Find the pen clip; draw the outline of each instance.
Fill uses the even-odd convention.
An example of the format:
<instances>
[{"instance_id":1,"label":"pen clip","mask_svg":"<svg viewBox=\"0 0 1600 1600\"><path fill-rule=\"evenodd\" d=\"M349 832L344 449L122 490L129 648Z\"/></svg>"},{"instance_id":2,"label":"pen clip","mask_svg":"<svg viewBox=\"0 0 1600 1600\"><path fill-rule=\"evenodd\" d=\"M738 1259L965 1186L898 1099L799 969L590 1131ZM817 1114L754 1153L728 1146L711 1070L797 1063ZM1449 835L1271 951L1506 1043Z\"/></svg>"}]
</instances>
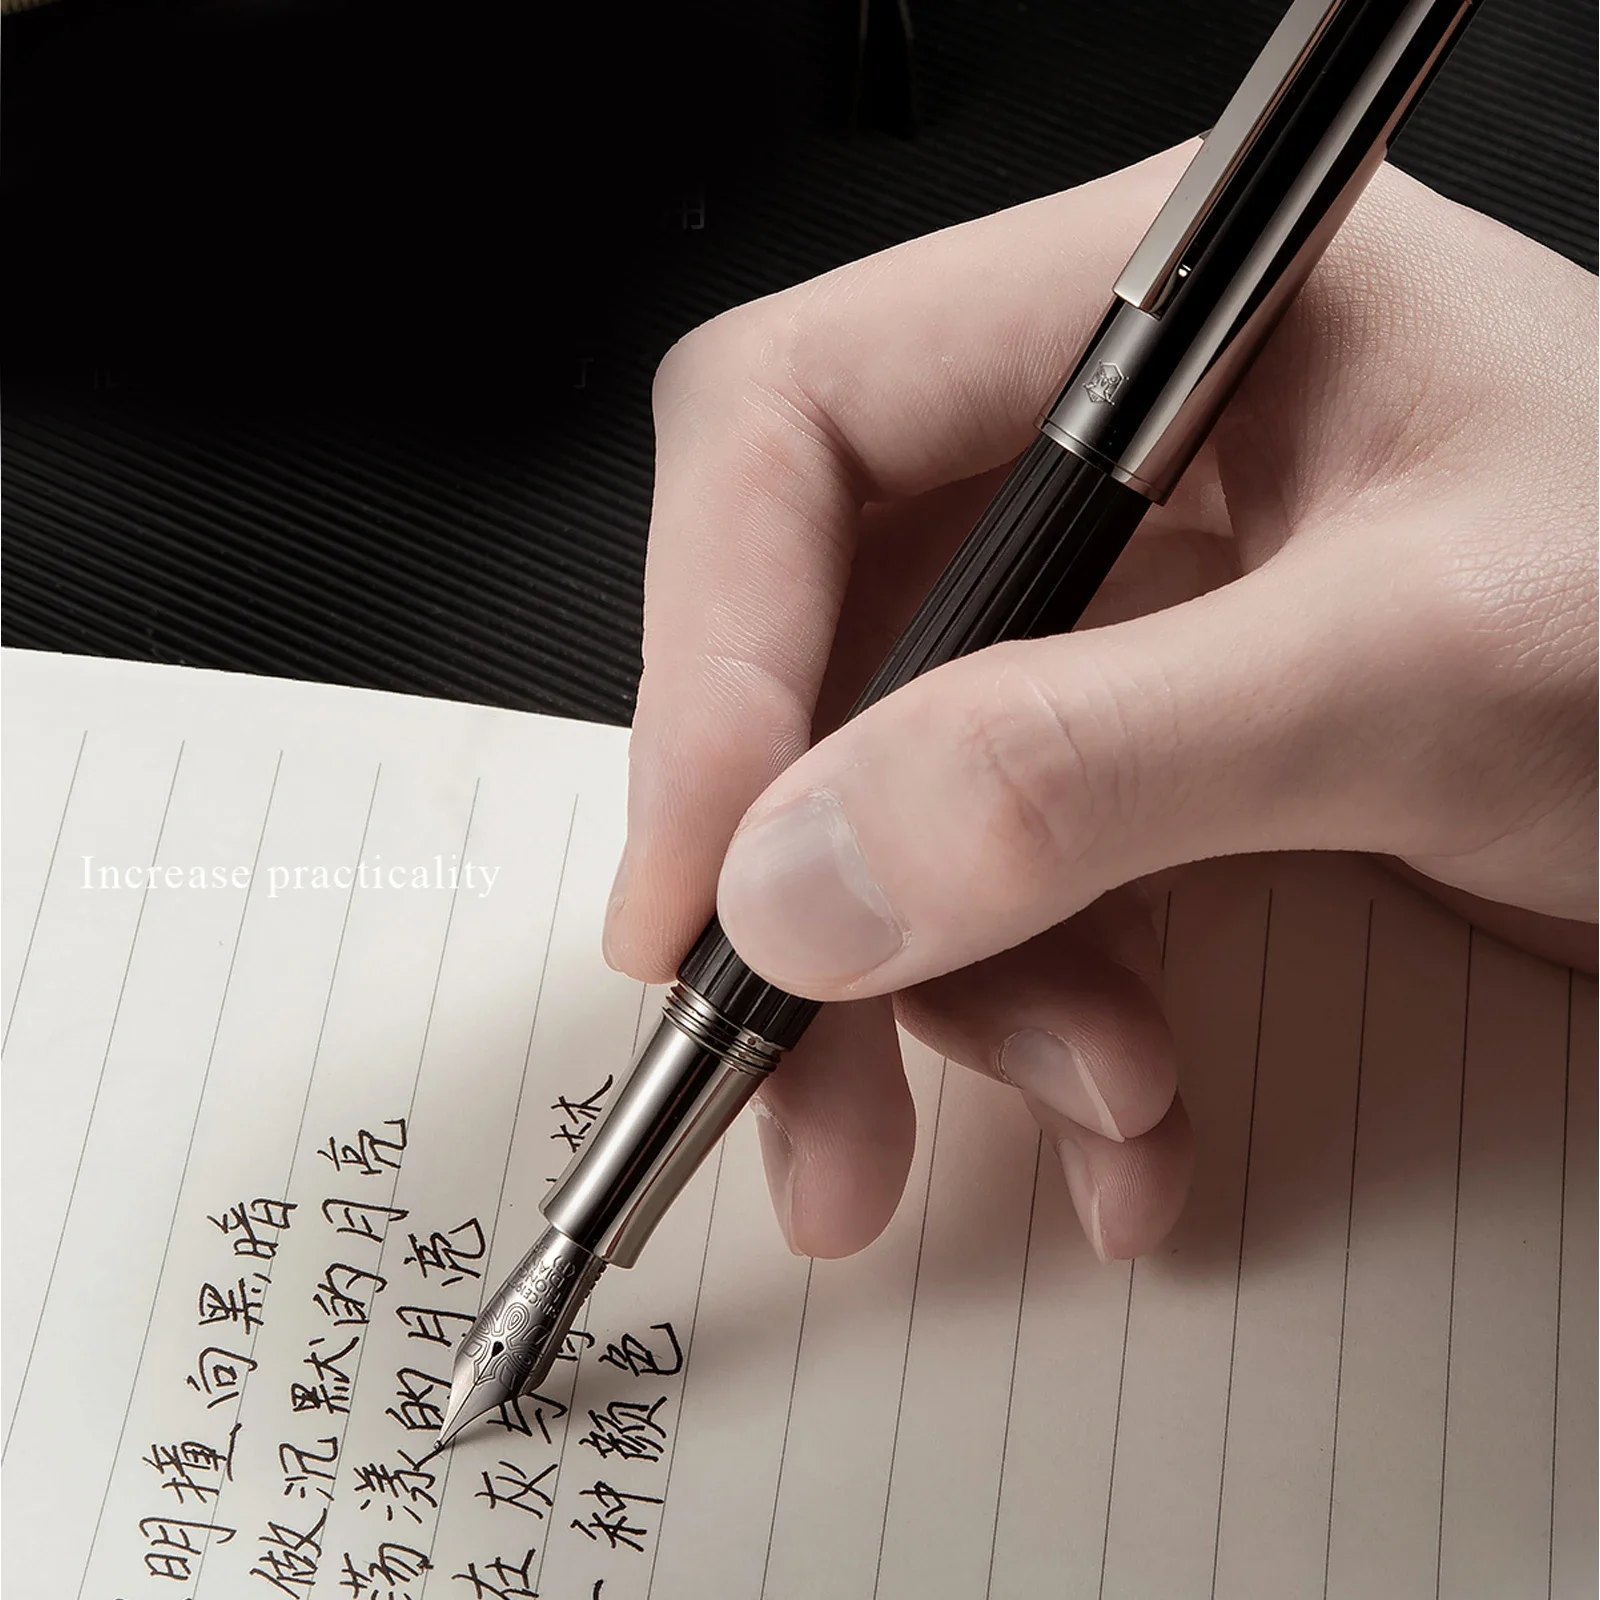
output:
<instances>
[{"instance_id":1,"label":"pen clip","mask_svg":"<svg viewBox=\"0 0 1600 1600\"><path fill-rule=\"evenodd\" d=\"M1257 156L1265 152L1264 136L1288 107L1294 87L1337 13L1353 0L1294 0L1124 268L1113 291L1121 299L1145 311L1155 313L1203 251L1210 230L1206 224L1225 215L1232 199L1250 182Z\"/></svg>"}]
</instances>

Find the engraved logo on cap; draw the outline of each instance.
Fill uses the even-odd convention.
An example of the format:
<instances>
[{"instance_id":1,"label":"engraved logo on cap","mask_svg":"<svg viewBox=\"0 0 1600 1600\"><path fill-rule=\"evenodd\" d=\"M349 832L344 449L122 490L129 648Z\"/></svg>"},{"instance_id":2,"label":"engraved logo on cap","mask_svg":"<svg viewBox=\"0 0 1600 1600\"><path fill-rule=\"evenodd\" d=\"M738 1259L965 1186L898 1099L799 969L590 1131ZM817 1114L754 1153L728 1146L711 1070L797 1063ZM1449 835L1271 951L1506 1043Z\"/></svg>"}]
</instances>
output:
<instances>
[{"instance_id":1,"label":"engraved logo on cap","mask_svg":"<svg viewBox=\"0 0 1600 1600\"><path fill-rule=\"evenodd\" d=\"M1109 404L1114 400L1125 380L1125 375L1116 364L1102 361L1082 387L1090 400L1097 403Z\"/></svg>"}]
</instances>

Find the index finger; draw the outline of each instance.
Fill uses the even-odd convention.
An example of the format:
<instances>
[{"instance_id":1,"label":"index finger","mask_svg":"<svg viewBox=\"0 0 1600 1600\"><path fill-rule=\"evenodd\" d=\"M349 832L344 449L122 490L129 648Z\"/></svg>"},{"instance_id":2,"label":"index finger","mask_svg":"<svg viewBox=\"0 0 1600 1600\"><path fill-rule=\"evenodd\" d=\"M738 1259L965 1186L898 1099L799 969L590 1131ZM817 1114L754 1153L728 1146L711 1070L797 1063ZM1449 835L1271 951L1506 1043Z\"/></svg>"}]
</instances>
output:
<instances>
[{"instance_id":1,"label":"index finger","mask_svg":"<svg viewBox=\"0 0 1600 1600\"><path fill-rule=\"evenodd\" d=\"M644 665L630 750L628 842L607 918L607 959L641 979L664 981L713 911L719 864L740 817L762 790L810 744L812 716L856 552L860 512L868 502L906 499L998 466L1016 455L1105 302L1114 276L1193 152L1186 146L1079 188L910 242L721 316L678 342L662 364L654 389L657 471L645 584Z\"/></svg>"}]
</instances>

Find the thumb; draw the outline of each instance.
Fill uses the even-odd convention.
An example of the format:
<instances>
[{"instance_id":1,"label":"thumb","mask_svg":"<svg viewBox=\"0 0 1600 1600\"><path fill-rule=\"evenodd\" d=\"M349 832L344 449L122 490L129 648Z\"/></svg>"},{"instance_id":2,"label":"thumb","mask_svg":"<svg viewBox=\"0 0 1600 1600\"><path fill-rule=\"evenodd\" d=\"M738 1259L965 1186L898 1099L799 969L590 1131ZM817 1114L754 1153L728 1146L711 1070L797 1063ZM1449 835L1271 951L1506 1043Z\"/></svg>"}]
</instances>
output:
<instances>
[{"instance_id":1,"label":"thumb","mask_svg":"<svg viewBox=\"0 0 1600 1600\"><path fill-rule=\"evenodd\" d=\"M893 991L970 964L1040 933L1120 884L1171 865L1223 854L1308 848L1418 850L1406 796L1422 779L1394 767L1426 761L1425 728L1448 723L1428 685L1448 672L1448 656L1416 597L1393 596L1394 626L1371 574L1341 574L1334 547L1322 544L1309 555L1289 548L1255 573L1175 609L1084 633L1000 645L939 668L868 709L793 764L748 811L722 866L718 906L724 929L745 960L770 981L821 1000Z\"/></svg>"}]
</instances>

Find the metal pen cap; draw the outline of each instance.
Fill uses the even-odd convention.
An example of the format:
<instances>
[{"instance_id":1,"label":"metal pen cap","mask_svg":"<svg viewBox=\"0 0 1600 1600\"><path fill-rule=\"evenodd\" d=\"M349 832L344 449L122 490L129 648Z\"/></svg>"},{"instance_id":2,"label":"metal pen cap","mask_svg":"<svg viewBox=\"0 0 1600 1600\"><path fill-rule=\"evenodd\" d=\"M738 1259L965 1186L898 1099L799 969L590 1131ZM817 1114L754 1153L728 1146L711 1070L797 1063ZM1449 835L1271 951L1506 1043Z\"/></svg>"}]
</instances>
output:
<instances>
[{"instance_id":1,"label":"metal pen cap","mask_svg":"<svg viewBox=\"0 0 1600 1600\"><path fill-rule=\"evenodd\" d=\"M1479 0L1294 0L1115 283L1114 300L1080 364L1039 424L1044 432L1158 504L1166 499L1253 358L1374 172Z\"/></svg>"}]
</instances>

